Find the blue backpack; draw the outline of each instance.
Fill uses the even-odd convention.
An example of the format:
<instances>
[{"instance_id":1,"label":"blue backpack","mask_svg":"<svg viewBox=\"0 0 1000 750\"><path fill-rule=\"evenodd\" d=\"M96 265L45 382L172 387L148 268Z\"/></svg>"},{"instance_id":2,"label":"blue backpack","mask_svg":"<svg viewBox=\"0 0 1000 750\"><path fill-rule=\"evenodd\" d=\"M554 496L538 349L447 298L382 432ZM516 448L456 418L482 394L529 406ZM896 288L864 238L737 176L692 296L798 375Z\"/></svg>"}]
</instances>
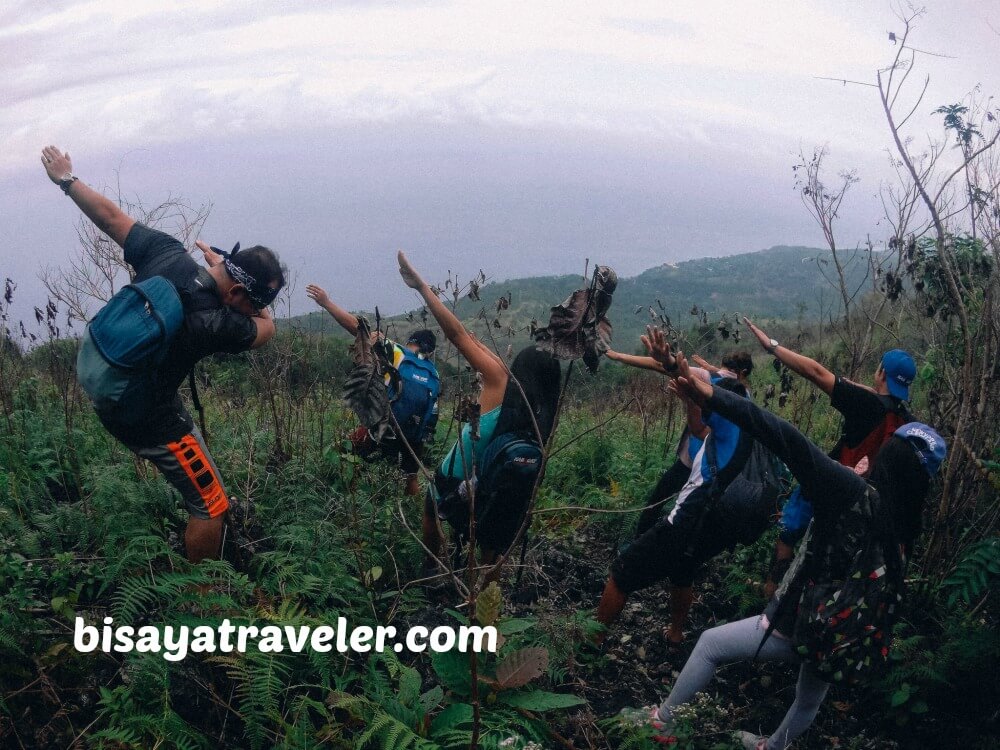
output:
<instances>
[{"instance_id":1,"label":"blue backpack","mask_svg":"<svg viewBox=\"0 0 1000 750\"><path fill-rule=\"evenodd\" d=\"M478 483L476 493L476 537L485 545L495 550L503 552L509 547L521 525L528 507L542 463L542 449L533 433L527 431L505 432L493 438L482 453L477 464Z\"/></svg>"},{"instance_id":2,"label":"blue backpack","mask_svg":"<svg viewBox=\"0 0 1000 750\"><path fill-rule=\"evenodd\" d=\"M401 429L404 438L413 445L423 443L433 434L437 420L437 403L440 390L439 374L433 363L404 348L402 360L397 368L399 380L394 380L389 389L389 396L393 413Z\"/></svg>"},{"instance_id":3,"label":"blue backpack","mask_svg":"<svg viewBox=\"0 0 1000 750\"><path fill-rule=\"evenodd\" d=\"M117 292L89 323L82 338L77 360L77 379L98 412L121 424L132 425L141 421L152 404L155 393L157 368L163 361L171 343L184 322L184 308L178 291L170 281L160 276L155 276L127 286Z\"/></svg>"}]
</instances>

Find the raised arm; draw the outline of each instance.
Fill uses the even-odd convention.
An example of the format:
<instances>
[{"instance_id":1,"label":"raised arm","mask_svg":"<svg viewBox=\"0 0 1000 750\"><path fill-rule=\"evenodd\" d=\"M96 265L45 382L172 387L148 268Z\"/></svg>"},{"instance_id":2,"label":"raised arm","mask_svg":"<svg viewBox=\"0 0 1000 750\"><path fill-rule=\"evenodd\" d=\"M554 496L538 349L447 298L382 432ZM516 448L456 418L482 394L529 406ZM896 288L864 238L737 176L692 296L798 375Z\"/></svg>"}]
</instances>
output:
<instances>
[{"instance_id":1,"label":"raised arm","mask_svg":"<svg viewBox=\"0 0 1000 750\"><path fill-rule=\"evenodd\" d=\"M356 335L358 328L358 318L342 308L331 300L325 290L317 285L309 284L306 288L307 296L328 312L346 331L352 335Z\"/></svg>"},{"instance_id":2,"label":"raised arm","mask_svg":"<svg viewBox=\"0 0 1000 750\"><path fill-rule=\"evenodd\" d=\"M640 369L644 369L664 374L669 374L662 363L650 356L632 355L609 349L605 354L609 359L619 362L625 365ZM709 383L711 372L707 369L698 367L690 368L692 374L702 379Z\"/></svg>"},{"instance_id":3,"label":"raised arm","mask_svg":"<svg viewBox=\"0 0 1000 750\"><path fill-rule=\"evenodd\" d=\"M661 364L651 357L626 354L609 349L605 354L609 359L619 362L627 366L654 371L665 375L665 370Z\"/></svg>"},{"instance_id":4,"label":"raised arm","mask_svg":"<svg viewBox=\"0 0 1000 750\"><path fill-rule=\"evenodd\" d=\"M50 180L61 187L87 217L101 230L120 246L124 247L125 240L135 222L133 218L124 213L119 206L100 193L92 189L72 174L72 163L68 153L61 152L57 147L49 145L42 150L41 161Z\"/></svg>"},{"instance_id":5,"label":"raised arm","mask_svg":"<svg viewBox=\"0 0 1000 750\"><path fill-rule=\"evenodd\" d=\"M822 365L813 359L797 353L779 344L745 317L744 322L754 334L764 350L776 357L779 361L791 370L810 381L828 395L832 393L836 380L836 376Z\"/></svg>"},{"instance_id":6,"label":"raised arm","mask_svg":"<svg viewBox=\"0 0 1000 750\"><path fill-rule=\"evenodd\" d=\"M703 419L703 414L701 408L689 398L682 397L686 410L686 420L689 431L696 437L704 441L710 432L710 429Z\"/></svg>"},{"instance_id":7,"label":"raised arm","mask_svg":"<svg viewBox=\"0 0 1000 750\"><path fill-rule=\"evenodd\" d=\"M483 391L480 401L483 410L487 411L502 402L508 379L507 369L502 359L470 334L458 318L445 305L423 280L410 263L403 252L399 250L398 259L400 273L405 283L420 294L431 313L441 327L445 336L476 371L483 377Z\"/></svg>"},{"instance_id":8,"label":"raised arm","mask_svg":"<svg viewBox=\"0 0 1000 750\"><path fill-rule=\"evenodd\" d=\"M684 355L678 354L678 375L673 384L675 389L745 430L786 464L801 485L804 495L819 507L839 508L856 496L857 492L864 489L864 481L850 469L841 465L830 458L791 424L755 404L750 400L687 375Z\"/></svg>"}]
</instances>

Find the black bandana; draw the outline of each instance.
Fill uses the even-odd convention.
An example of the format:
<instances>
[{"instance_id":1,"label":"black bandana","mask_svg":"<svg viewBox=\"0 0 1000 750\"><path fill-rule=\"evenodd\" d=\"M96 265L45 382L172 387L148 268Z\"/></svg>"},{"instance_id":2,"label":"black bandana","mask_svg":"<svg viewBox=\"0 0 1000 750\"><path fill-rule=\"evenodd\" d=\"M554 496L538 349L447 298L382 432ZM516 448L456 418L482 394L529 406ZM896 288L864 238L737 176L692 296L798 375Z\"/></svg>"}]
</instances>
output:
<instances>
[{"instance_id":1,"label":"black bandana","mask_svg":"<svg viewBox=\"0 0 1000 750\"><path fill-rule=\"evenodd\" d=\"M277 296L280 290L269 286L266 282L259 281L251 274L233 261L240 248L241 243L237 242L231 251L227 252L211 246L211 249L221 255L227 272L237 283L245 287L248 297L256 309L263 309L270 305Z\"/></svg>"}]
</instances>

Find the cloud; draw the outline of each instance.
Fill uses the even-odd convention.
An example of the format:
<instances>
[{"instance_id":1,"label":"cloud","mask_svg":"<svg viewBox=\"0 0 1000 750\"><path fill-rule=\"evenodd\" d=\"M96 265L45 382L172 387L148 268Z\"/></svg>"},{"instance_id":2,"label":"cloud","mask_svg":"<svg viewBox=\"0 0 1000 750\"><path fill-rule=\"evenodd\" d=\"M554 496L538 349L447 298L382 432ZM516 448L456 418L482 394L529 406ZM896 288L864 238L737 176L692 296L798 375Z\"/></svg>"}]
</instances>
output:
<instances>
[{"instance_id":1,"label":"cloud","mask_svg":"<svg viewBox=\"0 0 1000 750\"><path fill-rule=\"evenodd\" d=\"M38 149L47 142L63 146L100 177L141 147L152 172L127 174L127 183L143 194L194 184L216 203L220 226L256 211L267 217L269 201L282 207L264 230L280 235L286 222L310 222L311 237L337 234L372 249L396 242L395 228L404 227L427 248L447 246L457 260L456 236L503 259L524 251L553 271L575 247L619 248L634 272L662 258L807 240L813 231L792 192L789 169L799 148L829 142L832 164L859 168L869 197L883 174L888 133L874 90L819 81L822 74L868 81L893 52L885 30L899 27L889 8L868 2L677 1L593 2L364 2L188 0L137 3L132 0L59 0L47 3L9 1L0 7L0 52L6 64L0 83L0 201L11 207L38 178ZM990 94L1000 89L994 62L999 18L979 3L934 1L918 29L921 47L961 55L959 60L919 58L920 70L933 74L924 110L958 98L979 81ZM319 219L325 202L300 195L315 188L314 161L336 176L336 189L358 203L329 206L330 220ZM940 126L921 109L909 131L920 139ZM44 244L47 235L5 225L24 247ZM242 189L263 173L278 185L255 198ZM242 179L220 180L235 167L219 154L247 162ZM848 225L852 236L873 224L865 215ZM304 201L315 216L302 220L295 211Z\"/></svg>"}]
</instances>

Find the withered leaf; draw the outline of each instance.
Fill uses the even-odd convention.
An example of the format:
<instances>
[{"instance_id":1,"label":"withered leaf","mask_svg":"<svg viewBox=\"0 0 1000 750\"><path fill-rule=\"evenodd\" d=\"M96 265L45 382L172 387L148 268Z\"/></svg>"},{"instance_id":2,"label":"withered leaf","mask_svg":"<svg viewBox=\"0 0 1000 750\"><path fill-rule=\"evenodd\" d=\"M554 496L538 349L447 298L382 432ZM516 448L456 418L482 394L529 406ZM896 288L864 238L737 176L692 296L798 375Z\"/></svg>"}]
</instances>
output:
<instances>
[{"instance_id":1,"label":"withered leaf","mask_svg":"<svg viewBox=\"0 0 1000 750\"><path fill-rule=\"evenodd\" d=\"M472 398L468 396L463 396L456 410L455 415L459 422L470 424L470 436L473 441L479 440L479 428L481 412L481 407L477 399Z\"/></svg>"},{"instance_id":2,"label":"withered leaf","mask_svg":"<svg viewBox=\"0 0 1000 750\"><path fill-rule=\"evenodd\" d=\"M385 373L398 375L385 359L384 345L373 340L370 324L366 318L358 316L358 330L351 348L352 360L355 365L345 380L342 398L347 406L354 411L362 425L367 428L372 438L378 443L391 430L390 405L385 380Z\"/></svg>"},{"instance_id":3,"label":"withered leaf","mask_svg":"<svg viewBox=\"0 0 1000 750\"><path fill-rule=\"evenodd\" d=\"M562 304L553 307L548 326L535 330L533 334L540 350L549 352L559 359L570 360L582 358L589 370L596 371L600 358L610 347L612 328L606 314L610 307L617 280L615 272L607 266L596 266L590 288L574 291Z\"/></svg>"},{"instance_id":4,"label":"withered leaf","mask_svg":"<svg viewBox=\"0 0 1000 750\"><path fill-rule=\"evenodd\" d=\"M549 655L547 649L540 647L528 647L514 652L501 661L496 670L496 678L499 685L502 689L507 689L521 687L542 675L548 665Z\"/></svg>"}]
</instances>

